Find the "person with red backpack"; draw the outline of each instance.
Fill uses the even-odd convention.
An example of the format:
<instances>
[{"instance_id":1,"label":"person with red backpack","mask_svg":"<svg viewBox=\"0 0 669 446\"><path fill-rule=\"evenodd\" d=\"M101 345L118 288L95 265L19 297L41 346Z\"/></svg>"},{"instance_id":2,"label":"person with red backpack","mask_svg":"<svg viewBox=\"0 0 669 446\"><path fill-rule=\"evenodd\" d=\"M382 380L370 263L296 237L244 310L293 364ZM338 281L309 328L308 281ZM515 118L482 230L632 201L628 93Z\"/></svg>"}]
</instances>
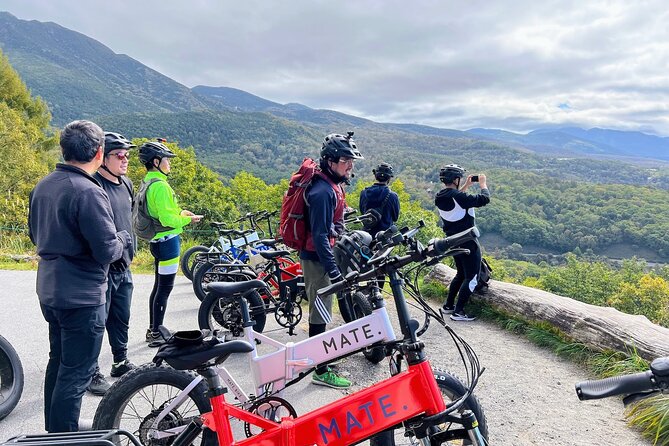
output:
<instances>
[{"instance_id":1,"label":"person with red backpack","mask_svg":"<svg viewBox=\"0 0 669 446\"><path fill-rule=\"evenodd\" d=\"M354 161L363 158L352 138L353 132L348 132L346 136L331 134L325 137L320 153L319 168L314 171L309 184L304 190L304 202L306 206L302 220L306 223L304 228L305 234L303 246L299 247L306 292L309 300L309 337L326 332L326 325L332 321L332 295L318 298L317 290L343 279L335 260L332 250L337 236L344 228L345 193L341 185L351 179ZM338 388L348 388L352 383L325 365L317 368L312 378L314 384ZM282 233L292 232L294 236L296 232L288 229L291 225L287 224L282 227Z\"/></svg>"}]
</instances>

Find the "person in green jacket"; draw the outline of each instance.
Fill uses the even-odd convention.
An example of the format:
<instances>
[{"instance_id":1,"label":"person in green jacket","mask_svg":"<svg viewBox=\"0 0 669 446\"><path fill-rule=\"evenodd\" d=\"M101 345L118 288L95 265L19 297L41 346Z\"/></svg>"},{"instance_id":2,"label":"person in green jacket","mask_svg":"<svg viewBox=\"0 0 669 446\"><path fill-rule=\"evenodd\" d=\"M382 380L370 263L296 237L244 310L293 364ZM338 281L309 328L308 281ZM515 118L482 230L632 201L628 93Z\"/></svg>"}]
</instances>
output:
<instances>
[{"instance_id":1,"label":"person in green jacket","mask_svg":"<svg viewBox=\"0 0 669 446\"><path fill-rule=\"evenodd\" d=\"M146 339L150 347L158 347L163 341L158 331L158 327L163 324L168 298L173 288L179 262L180 246L180 235L187 224L199 222L203 217L190 211L181 209L178 205L174 191L168 183L167 178L171 170L170 159L177 155L163 144L164 140L145 142L139 149L139 158L147 169L147 173L143 180L140 192L146 193L146 206L150 217L156 221L156 234L150 241L150 251L154 258L155 279L149 302L150 326L147 330Z\"/></svg>"}]
</instances>

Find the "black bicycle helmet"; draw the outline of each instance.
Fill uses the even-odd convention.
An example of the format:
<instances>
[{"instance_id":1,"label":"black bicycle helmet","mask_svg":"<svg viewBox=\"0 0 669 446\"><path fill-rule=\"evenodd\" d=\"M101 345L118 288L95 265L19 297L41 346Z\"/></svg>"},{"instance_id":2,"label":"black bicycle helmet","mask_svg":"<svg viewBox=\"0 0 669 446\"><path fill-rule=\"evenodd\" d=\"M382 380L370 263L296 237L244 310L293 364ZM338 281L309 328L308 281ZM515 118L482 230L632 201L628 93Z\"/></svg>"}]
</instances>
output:
<instances>
[{"instance_id":1,"label":"black bicycle helmet","mask_svg":"<svg viewBox=\"0 0 669 446\"><path fill-rule=\"evenodd\" d=\"M377 167L373 169L373 173L377 181L386 181L393 177L394 177L394 171L392 165L385 163L380 163Z\"/></svg>"},{"instance_id":2,"label":"black bicycle helmet","mask_svg":"<svg viewBox=\"0 0 669 446\"><path fill-rule=\"evenodd\" d=\"M439 178L443 183L448 184L453 183L456 178L462 178L466 170L458 165L454 164L450 164L445 166L440 169Z\"/></svg>"},{"instance_id":3,"label":"black bicycle helmet","mask_svg":"<svg viewBox=\"0 0 669 446\"><path fill-rule=\"evenodd\" d=\"M112 132L105 132L105 141L104 154L106 155L113 150L120 149L129 149L137 147L124 136L118 133Z\"/></svg>"},{"instance_id":4,"label":"black bicycle helmet","mask_svg":"<svg viewBox=\"0 0 669 446\"><path fill-rule=\"evenodd\" d=\"M320 154L321 159L326 159L335 162L339 162L340 157L348 157L354 159L364 159L357 147L355 142L352 138L354 132L349 131L345 137L339 134L330 134L325 137Z\"/></svg>"},{"instance_id":5,"label":"black bicycle helmet","mask_svg":"<svg viewBox=\"0 0 669 446\"><path fill-rule=\"evenodd\" d=\"M150 141L142 144L139 150L139 158L141 163L145 165L151 163L153 159L157 158L160 160L165 157L170 158L176 157L176 154L173 152L163 144L164 140L160 141Z\"/></svg>"}]
</instances>

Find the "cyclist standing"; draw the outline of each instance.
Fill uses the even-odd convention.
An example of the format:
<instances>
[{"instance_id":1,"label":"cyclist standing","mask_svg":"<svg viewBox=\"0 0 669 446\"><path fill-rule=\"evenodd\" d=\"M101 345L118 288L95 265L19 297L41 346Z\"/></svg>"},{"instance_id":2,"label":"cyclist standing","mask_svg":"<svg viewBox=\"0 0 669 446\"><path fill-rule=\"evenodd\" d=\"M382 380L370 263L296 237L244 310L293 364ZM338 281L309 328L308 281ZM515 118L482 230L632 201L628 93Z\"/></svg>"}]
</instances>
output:
<instances>
[{"instance_id":1,"label":"cyclist standing","mask_svg":"<svg viewBox=\"0 0 669 446\"><path fill-rule=\"evenodd\" d=\"M139 158L141 162L147 169L147 173L143 180L138 193L137 201L145 201L148 214L152 223L153 235L149 243L151 253L154 258L154 267L155 281L149 300L149 312L150 326L147 330L146 339L150 347L159 347L162 343L158 327L163 323L168 299L173 287L178 267L180 251L180 235L187 224L199 222L203 216L198 216L190 211L180 209L174 192L168 183L167 178L171 170L170 160L177 155L163 144L164 140L145 142L139 149Z\"/></svg>"},{"instance_id":2,"label":"cyclist standing","mask_svg":"<svg viewBox=\"0 0 669 446\"><path fill-rule=\"evenodd\" d=\"M372 209L376 209L381 216L377 224L367 230L373 238L379 232L384 231L397 221L399 215L400 207L398 195L394 192L390 190L389 184L394 175L393 166L387 163L382 163L372 170L376 181L373 185L366 188L361 192L359 204L360 212L364 214Z\"/></svg>"},{"instance_id":3,"label":"cyclist standing","mask_svg":"<svg viewBox=\"0 0 669 446\"><path fill-rule=\"evenodd\" d=\"M57 164L56 169L40 181L30 194L28 223L30 240L35 244L39 257L36 286L42 313L48 324L50 349L44 382L44 405L45 429L49 432L77 432L82 398L90 382L101 347L105 328L105 296L109 264L117 261L132 243L131 235L125 230L117 230L108 196L93 175L103 163L105 138L99 126L89 121L73 121L66 126L59 137L64 163Z\"/></svg>"},{"instance_id":4,"label":"cyclist standing","mask_svg":"<svg viewBox=\"0 0 669 446\"><path fill-rule=\"evenodd\" d=\"M125 248L122 257L110 265L107 282L106 301L107 316L106 325L109 343L112 350L113 362L110 375L118 378L135 367L133 363L128 361L127 352L128 334L133 286L132 277L129 267L132 261L136 247L136 240L133 236L133 244ZM129 150L136 147L121 134L105 131L105 142L103 164L94 176L108 195L114 216L114 222L117 230L125 230L132 234L132 216L133 186L131 181L127 176ZM96 370L87 390L95 395L104 395L110 386L96 364Z\"/></svg>"},{"instance_id":5,"label":"cyclist standing","mask_svg":"<svg viewBox=\"0 0 669 446\"><path fill-rule=\"evenodd\" d=\"M485 175L467 176L465 183L460 184L466 170L454 163L441 168L439 175L440 180L446 186L436 194L435 204L438 208L444 231L447 236L464 231L475 226L475 208L484 206L490 202L490 196ZM450 314L450 318L455 321L472 321L476 318L465 314L464 308L477 284L481 261L481 249L477 239L461 244L460 248L469 249L469 254L459 254L454 257L457 272L449 287L448 297L440 312L444 314ZM477 181L481 189L479 194L474 195L466 193L467 189Z\"/></svg>"},{"instance_id":6,"label":"cyclist standing","mask_svg":"<svg viewBox=\"0 0 669 446\"><path fill-rule=\"evenodd\" d=\"M335 261L332 250L337 236L344 228L345 195L342 186L351 176L354 160L363 158L352 138L353 132L348 132L347 136L332 134L325 136L320 153L320 169L314 177L311 185L306 194L308 231L306 249L300 251L300 260L305 282L305 288L309 302L309 338L325 332L327 324L331 322L332 306L332 294L321 298L317 296L317 290L343 279ZM317 368L312 378L314 384L323 385L335 388L347 388L351 385L350 381L340 376L325 364Z\"/></svg>"}]
</instances>

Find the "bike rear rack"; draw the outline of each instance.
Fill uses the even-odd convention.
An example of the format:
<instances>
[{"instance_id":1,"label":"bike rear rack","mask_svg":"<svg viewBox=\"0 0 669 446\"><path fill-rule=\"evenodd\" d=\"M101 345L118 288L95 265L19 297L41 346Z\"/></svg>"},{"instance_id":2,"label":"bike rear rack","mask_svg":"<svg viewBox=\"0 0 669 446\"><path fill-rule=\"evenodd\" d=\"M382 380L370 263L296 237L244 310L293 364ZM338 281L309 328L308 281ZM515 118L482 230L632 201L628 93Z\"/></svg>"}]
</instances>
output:
<instances>
[{"instance_id":1,"label":"bike rear rack","mask_svg":"<svg viewBox=\"0 0 669 446\"><path fill-rule=\"evenodd\" d=\"M140 442L131 434L125 430L117 429L111 430L85 431L75 432L55 433L36 435L23 435L12 438L0 445L45 446L58 446L62 445L79 446L115 446L112 440L114 436L125 436L134 446L142 446Z\"/></svg>"}]
</instances>

